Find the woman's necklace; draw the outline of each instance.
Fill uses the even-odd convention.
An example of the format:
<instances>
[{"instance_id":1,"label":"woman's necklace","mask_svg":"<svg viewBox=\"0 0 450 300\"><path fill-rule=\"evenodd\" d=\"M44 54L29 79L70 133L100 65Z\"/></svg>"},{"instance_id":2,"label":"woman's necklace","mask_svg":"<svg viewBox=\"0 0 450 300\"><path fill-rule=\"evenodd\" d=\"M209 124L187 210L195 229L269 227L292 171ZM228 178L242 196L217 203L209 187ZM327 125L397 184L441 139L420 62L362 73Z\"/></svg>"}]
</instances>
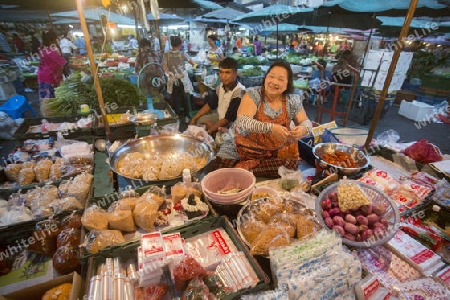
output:
<instances>
[{"instance_id":1,"label":"woman's necklace","mask_svg":"<svg viewBox=\"0 0 450 300\"><path fill-rule=\"evenodd\" d=\"M274 98L269 97L266 93L266 97L268 101L268 102L273 103L274 103L281 99L282 96L280 95L281 96L277 96Z\"/></svg>"}]
</instances>

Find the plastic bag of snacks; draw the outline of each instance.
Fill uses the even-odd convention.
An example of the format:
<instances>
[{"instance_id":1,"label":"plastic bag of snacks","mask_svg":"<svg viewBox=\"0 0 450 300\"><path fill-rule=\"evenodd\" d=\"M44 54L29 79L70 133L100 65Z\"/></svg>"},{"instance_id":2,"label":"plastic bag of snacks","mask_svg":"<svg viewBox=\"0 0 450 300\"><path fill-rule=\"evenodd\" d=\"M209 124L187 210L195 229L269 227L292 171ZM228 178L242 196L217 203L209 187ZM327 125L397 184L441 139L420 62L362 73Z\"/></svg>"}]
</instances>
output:
<instances>
[{"instance_id":1,"label":"plastic bag of snacks","mask_svg":"<svg viewBox=\"0 0 450 300\"><path fill-rule=\"evenodd\" d=\"M36 238L36 242L29 245L28 250L50 257L52 257L57 248L57 239L58 235L61 231L59 222L51 218L47 220L41 221L36 224L36 230L34 231L32 236Z\"/></svg>"},{"instance_id":2,"label":"plastic bag of snacks","mask_svg":"<svg viewBox=\"0 0 450 300\"><path fill-rule=\"evenodd\" d=\"M68 274L78 269L80 265L80 262L78 258L78 253L75 248L70 246L66 245L58 248L53 256L53 267L59 274L63 275Z\"/></svg>"},{"instance_id":3,"label":"plastic bag of snacks","mask_svg":"<svg viewBox=\"0 0 450 300\"><path fill-rule=\"evenodd\" d=\"M110 212L109 221L109 228L128 232L133 231L136 229L131 208L126 203L122 202L113 202L108 209L109 214Z\"/></svg>"},{"instance_id":4,"label":"plastic bag of snacks","mask_svg":"<svg viewBox=\"0 0 450 300\"><path fill-rule=\"evenodd\" d=\"M109 218L109 214L106 210L102 209L96 205L92 205L91 207L87 208L82 216L81 220L83 225L89 230L104 230L108 228Z\"/></svg>"},{"instance_id":5,"label":"plastic bag of snacks","mask_svg":"<svg viewBox=\"0 0 450 300\"><path fill-rule=\"evenodd\" d=\"M117 230L92 230L86 235L85 244L86 248L90 253L95 254L100 250L106 247L126 242L121 232Z\"/></svg>"},{"instance_id":6,"label":"plastic bag of snacks","mask_svg":"<svg viewBox=\"0 0 450 300\"><path fill-rule=\"evenodd\" d=\"M34 171L36 175L36 180L39 182L44 182L48 180L49 178L50 171L53 164L51 160L47 159L43 159L38 162L34 168Z\"/></svg>"},{"instance_id":7,"label":"plastic bag of snacks","mask_svg":"<svg viewBox=\"0 0 450 300\"><path fill-rule=\"evenodd\" d=\"M192 257L187 257L181 261L178 265L176 265L172 271L176 289L180 291L185 289L188 285L189 281L198 276L203 276L207 275L207 271Z\"/></svg>"}]
</instances>

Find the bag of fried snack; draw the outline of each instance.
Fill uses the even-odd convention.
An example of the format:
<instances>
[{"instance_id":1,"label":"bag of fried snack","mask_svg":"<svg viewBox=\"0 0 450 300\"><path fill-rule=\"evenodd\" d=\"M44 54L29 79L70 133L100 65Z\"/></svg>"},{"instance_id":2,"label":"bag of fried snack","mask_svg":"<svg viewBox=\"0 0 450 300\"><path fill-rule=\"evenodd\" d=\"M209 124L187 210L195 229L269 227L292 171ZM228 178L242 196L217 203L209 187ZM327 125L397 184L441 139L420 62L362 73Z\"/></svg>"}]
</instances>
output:
<instances>
[{"instance_id":1,"label":"bag of fried snack","mask_svg":"<svg viewBox=\"0 0 450 300\"><path fill-rule=\"evenodd\" d=\"M247 241L251 244L252 244L260 233L267 229L267 225L263 222L262 221L257 219L258 218L253 218L249 217L251 218L246 218L241 226L241 231Z\"/></svg>"},{"instance_id":2,"label":"bag of fried snack","mask_svg":"<svg viewBox=\"0 0 450 300\"><path fill-rule=\"evenodd\" d=\"M155 194L149 193L144 193L139 199L136 204L133 214L135 224L148 232L152 232L154 229L154 224L157 218L159 208L162 202L159 202L160 197Z\"/></svg>"},{"instance_id":3,"label":"bag of fried snack","mask_svg":"<svg viewBox=\"0 0 450 300\"><path fill-rule=\"evenodd\" d=\"M350 209L357 209L364 205L372 205L366 194L362 190L359 185L354 182L350 181L346 179L342 179L337 187L337 192L339 208L342 212L344 212Z\"/></svg>"},{"instance_id":4,"label":"bag of fried snack","mask_svg":"<svg viewBox=\"0 0 450 300\"><path fill-rule=\"evenodd\" d=\"M297 215L290 213L281 212L281 213L274 214L270 220L269 225L270 226L274 225L281 228L285 230L286 233L292 238L294 238L296 233L297 221L299 217L299 215Z\"/></svg>"},{"instance_id":5,"label":"bag of fried snack","mask_svg":"<svg viewBox=\"0 0 450 300\"><path fill-rule=\"evenodd\" d=\"M83 209L83 205L74 197L63 197L65 198L60 198L56 199L51 203L51 207L52 207L55 214L58 214L64 212L64 211L73 210Z\"/></svg>"},{"instance_id":6,"label":"bag of fried snack","mask_svg":"<svg viewBox=\"0 0 450 300\"><path fill-rule=\"evenodd\" d=\"M93 205L88 208L87 208L83 214L81 219L83 226L87 228L89 230L104 230L108 228L109 218L109 213L105 210L101 208L96 205Z\"/></svg>"},{"instance_id":7,"label":"bag of fried snack","mask_svg":"<svg viewBox=\"0 0 450 300\"><path fill-rule=\"evenodd\" d=\"M93 254L97 253L100 250L108 246L119 244L126 242L120 230L92 230L86 235L85 242L85 246L88 251Z\"/></svg>"},{"instance_id":8,"label":"bag of fried snack","mask_svg":"<svg viewBox=\"0 0 450 300\"><path fill-rule=\"evenodd\" d=\"M19 175L20 169L21 171L22 165L20 164L8 164L4 169L5 174L8 179L9 180L13 181L17 181Z\"/></svg>"},{"instance_id":9,"label":"bag of fried snack","mask_svg":"<svg viewBox=\"0 0 450 300\"><path fill-rule=\"evenodd\" d=\"M38 162L34 168L34 171L36 175L36 180L41 183L47 181L49 178L51 167L53 164L51 160L49 159L43 159Z\"/></svg>"},{"instance_id":10,"label":"bag of fried snack","mask_svg":"<svg viewBox=\"0 0 450 300\"><path fill-rule=\"evenodd\" d=\"M253 255L269 255L269 248L274 247L288 246L291 242L288 233L282 228L278 226L268 226L268 228L260 233L256 238L253 243L249 252Z\"/></svg>"},{"instance_id":11,"label":"bag of fried snack","mask_svg":"<svg viewBox=\"0 0 450 300\"><path fill-rule=\"evenodd\" d=\"M118 202L117 201L112 203L108 209L108 212L110 213L109 224L110 229L122 230L120 231L130 232L136 230L132 211L130 207L124 203Z\"/></svg>"},{"instance_id":12,"label":"bag of fried snack","mask_svg":"<svg viewBox=\"0 0 450 300\"><path fill-rule=\"evenodd\" d=\"M31 184L33 183L36 177L35 178L35 173L33 169L34 168L22 168L19 173L17 180L18 184L21 186Z\"/></svg>"},{"instance_id":13,"label":"bag of fried snack","mask_svg":"<svg viewBox=\"0 0 450 300\"><path fill-rule=\"evenodd\" d=\"M62 164L60 163L56 163L56 162L51 166L49 176L50 181L51 180L57 180L61 178L62 177L62 173L61 168Z\"/></svg>"}]
</instances>

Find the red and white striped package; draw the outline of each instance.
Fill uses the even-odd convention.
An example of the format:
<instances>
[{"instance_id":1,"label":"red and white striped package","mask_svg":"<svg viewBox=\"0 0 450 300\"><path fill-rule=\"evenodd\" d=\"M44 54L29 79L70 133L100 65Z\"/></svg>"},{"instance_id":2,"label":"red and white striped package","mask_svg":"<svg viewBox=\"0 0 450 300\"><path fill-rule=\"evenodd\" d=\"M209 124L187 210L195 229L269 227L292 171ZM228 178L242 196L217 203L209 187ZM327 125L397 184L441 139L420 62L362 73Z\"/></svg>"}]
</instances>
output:
<instances>
[{"instance_id":1,"label":"red and white striped package","mask_svg":"<svg viewBox=\"0 0 450 300\"><path fill-rule=\"evenodd\" d=\"M447 267L440 271L436 274L436 277L450 288L450 266Z\"/></svg>"},{"instance_id":2,"label":"red and white striped package","mask_svg":"<svg viewBox=\"0 0 450 300\"><path fill-rule=\"evenodd\" d=\"M185 240L185 248L188 255L192 257L202 265L205 269L214 270L215 268L228 253L238 252L236 247L224 229L219 228L219 229L212 230L195 236Z\"/></svg>"},{"instance_id":3,"label":"red and white striped package","mask_svg":"<svg viewBox=\"0 0 450 300\"><path fill-rule=\"evenodd\" d=\"M445 266L445 264L442 260L440 256L424 246L404 232L399 229L394 236L388 243L389 247L393 248L412 263L418 267L425 275L430 275L437 271Z\"/></svg>"}]
</instances>

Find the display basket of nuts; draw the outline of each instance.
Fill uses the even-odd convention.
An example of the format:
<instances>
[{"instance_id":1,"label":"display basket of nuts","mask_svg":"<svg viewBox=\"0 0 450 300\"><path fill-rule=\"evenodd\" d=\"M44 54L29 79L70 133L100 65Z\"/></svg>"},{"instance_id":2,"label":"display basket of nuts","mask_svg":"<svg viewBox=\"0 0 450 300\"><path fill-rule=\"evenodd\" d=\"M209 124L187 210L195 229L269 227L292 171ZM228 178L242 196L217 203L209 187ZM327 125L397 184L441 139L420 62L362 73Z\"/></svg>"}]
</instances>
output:
<instances>
[{"instance_id":1,"label":"display basket of nuts","mask_svg":"<svg viewBox=\"0 0 450 300\"><path fill-rule=\"evenodd\" d=\"M316 201L315 210L318 218L323 227L335 231L342 236L344 243L350 246L359 247L369 247L383 244L391 239L399 228L400 216L397 206L386 194L374 187L358 181L344 179L328 187L321 192Z\"/></svg>"}]
</instances>

